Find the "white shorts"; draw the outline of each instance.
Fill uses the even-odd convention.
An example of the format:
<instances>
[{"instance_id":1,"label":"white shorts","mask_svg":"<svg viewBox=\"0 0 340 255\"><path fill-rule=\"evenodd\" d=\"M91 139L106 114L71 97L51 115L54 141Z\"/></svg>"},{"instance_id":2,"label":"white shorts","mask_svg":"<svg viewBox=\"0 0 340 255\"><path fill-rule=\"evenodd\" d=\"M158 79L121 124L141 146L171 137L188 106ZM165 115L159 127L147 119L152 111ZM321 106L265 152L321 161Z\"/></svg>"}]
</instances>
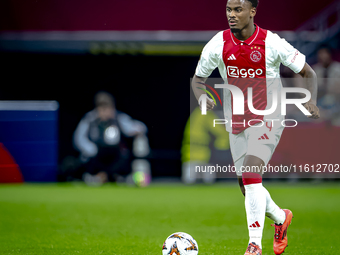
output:
<instances>
[{"instance_id":1,"label":"white shorts","mask_svg":"<svg viewBox=\"0 0 340 255\"><path fill-rule=\"evenodd\" d=\"M258 124L248 128L239 134L229 134L230 142L230 147L235 167L237 176L242 176L241 167L243 164L244 159L246 155L252 155L257 157L263 160L266 166L267 165L272 156L279 141L281 137L284 127L277 122L275 122L273 126L271 121L267 122L264 122L264 125Z\"/></svg>"}]
</instances>

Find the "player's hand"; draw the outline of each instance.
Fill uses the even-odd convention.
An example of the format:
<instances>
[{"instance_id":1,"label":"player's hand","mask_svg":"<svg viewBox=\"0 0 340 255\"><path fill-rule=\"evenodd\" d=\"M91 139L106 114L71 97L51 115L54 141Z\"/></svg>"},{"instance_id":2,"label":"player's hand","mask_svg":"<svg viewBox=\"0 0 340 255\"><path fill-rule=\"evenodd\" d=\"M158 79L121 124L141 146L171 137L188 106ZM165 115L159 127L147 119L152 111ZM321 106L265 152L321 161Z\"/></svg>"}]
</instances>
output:
<instances>
[{"instance_id":1,"label":"player's hand","mask_svg":"<svg viewBox=\"0 0 340 255\"><path fill-rule=\"evenodd\" d=\"M304 107L313 115L307 116L310 118L314 119L318 119L320 116L319 109L314 102L313 102L310 101L305 104L304 103Z\"/></svg>"},{"instance_id":2,"label":"player's hand","mask_svg":"<svg viewBox=\"0 0 340 255\"><path fill-rule=\"evenodd\" d=\"M207 104L207 110L213 110L213 109L215 106L215 104L213 100L208 97Z\"/></svg>"},{"instance_id":3,"label":"player's hand","mask_svg":"<svg viewBox=\"0 0 340 255\"><path fill-rule=\"evenodd\" d=\"M213 109L215 105L214 101L210 98L204 94L202 94L199 100L199 104L201 111L202 109L202 102L203 104L202 100L203 101L202 97L205 96L207 100L206 99L206 103L207 111L213 110Z\"/></svg>"}]
</instances>

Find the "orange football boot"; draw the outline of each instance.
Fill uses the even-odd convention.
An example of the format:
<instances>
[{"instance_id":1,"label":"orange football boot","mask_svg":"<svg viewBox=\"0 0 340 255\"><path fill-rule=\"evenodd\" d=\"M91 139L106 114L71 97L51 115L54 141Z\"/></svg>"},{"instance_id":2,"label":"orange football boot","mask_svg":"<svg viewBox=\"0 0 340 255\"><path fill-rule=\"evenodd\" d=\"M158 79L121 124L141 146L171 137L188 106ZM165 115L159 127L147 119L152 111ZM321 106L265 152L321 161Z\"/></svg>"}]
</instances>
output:
<instances>
[{"instance_id":1,"label":"orange football boot","mask_svg":"<svg viewBox=\"0 0 340 255\"><path fill-rule=\"evenodd\" d=\"M291 221L293 217L293 215L291 211L287 209L283 209L286 215L286 218L283 224L278 225L276 224L272 224L272 226L275 226L275 232L273 246L274 253L277 255L282 254L287 246L288 242L287 235L287 231L288 227L291 223Z\"/></svg>"},{"instance_id":2,"label":"orange football boot","mask_svg":"<svg viewBox=\"0 0 340 255\"><path fill-rule=\"evenodd\" d=\"M249 243L249 244L246 251L244 255L262 255L262 251L260 247L253 242L251 243Z\"/></svg>"}]
</instances>

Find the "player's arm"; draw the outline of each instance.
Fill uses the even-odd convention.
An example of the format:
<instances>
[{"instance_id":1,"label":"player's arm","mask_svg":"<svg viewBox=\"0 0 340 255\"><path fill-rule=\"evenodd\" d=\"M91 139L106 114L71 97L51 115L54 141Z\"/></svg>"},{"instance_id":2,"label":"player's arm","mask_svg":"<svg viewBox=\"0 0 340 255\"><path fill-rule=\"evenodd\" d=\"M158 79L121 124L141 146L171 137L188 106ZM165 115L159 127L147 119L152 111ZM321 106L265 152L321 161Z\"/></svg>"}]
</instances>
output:
<instances>
[{"instance_id":1,"label":"player's arm","mask_svg":"<svg viewBox=\"0 0 340 255\"><path fill-rule=\"evenodd\" d=\"M207 86L203 85L207 79L208 78L200 77L195 74L192 80L192 81L191 85L195 96L199 103L200 105L200 100L201 96L205 94L206 96L206 92L203 90L201 89L206 89L206 87ZM215 105L213 101L214 100L207 100L207 110L212 110Z\"/></svg>"},{"instance_id":2,"label":"player's arm","mask_svg":"<svg viewBox=\"0 0 340 255\"><path fill-rule=\"evenodd\" d=\"M304 67L302 69L299 73L304 79L304 83L306 84L306 88L310 91L311 94L311 98L309 102L308 102L304 105L305 107L312 115L308 117L315 119L318 119L320 116L319 110L317 106L316 107L317 95L317 88L318 90L317 83L317 78L316 74L313 69L308 65L310 64L305 63Z\"/></svg>"},{"instance_id":3,"label":"player's arm","mask_svg":"<svg viewBox=\"0 0 340 255\"><path fill-rule=\"evenodd\" d=\"M124 113L119 112L119 114L117 114L117 120L122 131L124 135L128 137L132 137L138 135L143 135L147 133L147 128L145 124L137 120L132 119L130 116Z\"/></svg>"},{"instance_id":4,"label":"player's arm","mask_svg":"<svg viewBox=\"0 0 340 255\"><path fill-rule=\"evenodd\" d=\"M204 85L207 79L211 74L213 70L217 67L220 60L224 43L223 40L223 30L214 36L206 45L202 51L199 62L198 62L195 73L192 80L191 85L195 96L200 106L204 95L208 99L206 102L207 110L212 110L214 106L213 100L206 96L205 92L206 86Z\"/></svg>"},{"instance_id":5,"label":"player's arm","mask_svg":"<svg viewBox=\"0 0 340 255\"><path fill-rule=\"evenodd\" d=\"M97 155L98 151L98 147L94 142L90 141L88 134L89 134L90 124L93 119L94 114L93 110L85 115L78 125L74 133L73 138L74 147L79 151L81 152L81 160L85 161L89 158L94 157Z\"/></svg>"}]
</instances>

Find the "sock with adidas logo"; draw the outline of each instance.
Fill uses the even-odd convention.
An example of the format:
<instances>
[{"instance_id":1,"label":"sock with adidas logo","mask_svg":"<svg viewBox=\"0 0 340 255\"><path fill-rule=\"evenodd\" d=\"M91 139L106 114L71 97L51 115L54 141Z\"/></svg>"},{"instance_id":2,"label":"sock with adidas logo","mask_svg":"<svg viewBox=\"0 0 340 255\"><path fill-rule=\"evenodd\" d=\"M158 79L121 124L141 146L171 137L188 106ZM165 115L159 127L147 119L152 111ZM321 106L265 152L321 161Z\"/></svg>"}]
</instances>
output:
<instances>
[{"instance_id":1,"label":"sock with adidas logo","mask_svg":"<svg viewBox=\"0 0 340 255\"><path fill-rule=\"evenodd\" d=\"M246 210L247 220L249 235L249 243L254 242L262 249L262 242L261 244L264 223L265 219L266 205L266 195L263 188L262 183L262 178L259 174L251 173L243 173L243 179L245 190L245 206Z\"/></svg>"}]
</instances>

